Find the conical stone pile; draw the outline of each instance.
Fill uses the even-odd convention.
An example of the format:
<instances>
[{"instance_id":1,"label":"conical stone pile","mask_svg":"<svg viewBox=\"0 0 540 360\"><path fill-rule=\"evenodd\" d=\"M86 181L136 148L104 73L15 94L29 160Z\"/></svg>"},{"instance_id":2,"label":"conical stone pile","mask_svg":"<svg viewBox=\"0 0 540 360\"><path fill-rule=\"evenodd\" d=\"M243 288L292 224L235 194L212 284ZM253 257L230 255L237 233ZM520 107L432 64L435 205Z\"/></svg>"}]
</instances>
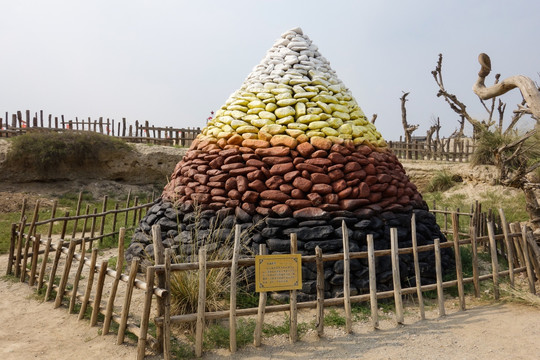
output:
<instances>
[{"instance_id":1,"label":"conical stone pile","mask_svg":"<svg viewBox=\"0 0 540 360\"><path fill-rule=\"evenodd\" d=\"M244 82L239 90L233 93L204 129L185 156L177 165L159 201L142 221L127 254L128 258L153 251L148 235L152 224L161 224L164 244L184 254L189 253L193 243L204 244L210 236L224 240L228 238L235 223L240 223L244 229L255 227L248 244L256 254L259 244L265 243L271 253L288 253L290 233L297 233L299 252L312 255L317 245L327 252L342 252L342 221L349 226L350 251L366 251L366 234L373 234L377 249L389 248L390 227L397 227L400 247L411 246L410 224L411 214L416 212L418 240L420 245L432 243L434 238L445 239L415 185L410 182L402 166L373 124L369 123L351 94L309 38L298 27L284 33ZM343 261L325 263L328 296L338 296L343 286ZM353 291L361 292L368 289L367 262L356 259L351 263ZM379 258L377 272L379 289L391 288L390 259ZM315 294L315 273L308 263L303 269L304 294ZM435 278L433 256L422 253L421 258L424 281L431 281ZM412 257L400 256L402 281L414 282ZM444 252L443 261L446 268L452 268L453 262L449 252ZM220 225L218 234L210 234L218 221Z\"/></svg>"}]
</instances>

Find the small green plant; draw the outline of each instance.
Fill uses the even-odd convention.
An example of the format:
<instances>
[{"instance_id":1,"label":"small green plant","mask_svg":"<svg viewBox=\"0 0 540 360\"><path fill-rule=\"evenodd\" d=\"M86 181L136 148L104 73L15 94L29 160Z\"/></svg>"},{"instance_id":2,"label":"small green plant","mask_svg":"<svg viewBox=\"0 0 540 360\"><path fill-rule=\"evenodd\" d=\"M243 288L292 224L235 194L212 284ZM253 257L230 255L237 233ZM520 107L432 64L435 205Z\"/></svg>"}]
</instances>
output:
<instances>
[{"instance_id":1,"label":"small green plant","mask_svg":"<svg viewBox=\"0 0 540 360\"><path fill-rule=\"evenodd\" d=\"M368 319L371 315L371 311L370 306L366 303L353 303L351 306L351 311L354 317L355 322L356 321L364 321Z\"/></svg>"},{"instance_id":2,"label":"small green plant","mask_svg":"<svg viewBox=\"0 0 540 360\"><path fill-rule=\"evenodd\" d=\"M427 186L427 192L441 191L445 191L451 188L455 185L455 176L444 169L443 171L439 171L435 173L435 174L430 181Z\"/></svg>"},{"instance_id":3,"label":"small green plant","mask_svg":"<svg viewBox=\"0 0 540 360\"><path fill-rule=\"evenodd\" d=\"M341 315L338 312L335 308L332 308L324 317L324 324L327 326L337 326L337 327L341 326L345 326L346 322L346 318Z\"/></svg>"}]
</instances>

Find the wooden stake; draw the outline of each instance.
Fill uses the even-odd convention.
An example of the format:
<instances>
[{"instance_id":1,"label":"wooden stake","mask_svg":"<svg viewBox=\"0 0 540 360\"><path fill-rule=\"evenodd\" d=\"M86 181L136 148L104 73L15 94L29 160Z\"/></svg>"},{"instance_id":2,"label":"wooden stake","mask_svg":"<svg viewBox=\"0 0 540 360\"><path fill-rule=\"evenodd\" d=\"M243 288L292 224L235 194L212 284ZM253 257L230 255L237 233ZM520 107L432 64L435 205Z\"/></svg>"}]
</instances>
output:
<instances>
[{"instance_id":1,"label":"wooden stake","mask_svg":"<svg viewBox=\"0 0 540 360\"><path fill-rule=\"evenodd\" d=\"M315 250L316 258L317 280L316 278L317 298L316 317L316 321L317 335L321 338L324 334L324 280L324 266L322 258L322 251L320 247L316 246Z\"/></svg>"},{"instance_id":2,"label":"wooden stake","mask_svg":"<svg viewBox=\"0 0 540 360\"><path fill-rule=\"evenodd\" d=\"M298 341L297 320L297 290L290 290L290 330L289 339L290 343L294 343ZM297 253L297 233L290 233L290 251L292 255Z\"/></svg>"},{"instance_id":3,"label":"wooden stake","mask_svg":"<svg viewBox=\"0 0 540 360\"><path fill-rule=\"evenodd\" d=\"M240 248L240 239L241 227L237 224L235 227L235 232L232 263L231 265L230 304L229 323L229 327L230 349L231 353L235 353L237 349L236 332L236 309L237 277L238 259Z\"/></svg>"},{"instance_id":4,"label":"wooden stake","mask_svg":"<svg viewBox=\"0 0 540 360\"><path fill-rule=\"evenodd\" d=\"M391 251L392 271L393 275L394 295L396 311L396 320L398 324L403 324L404 322L403 307L402 300L401 285L399 265L398 240L397 228L390 228L391 242Z\"/></svg>"},{"instance_id":5,"label":"wooden stake","mask_svg":"<svg viewBox=\"0 0 540 360\"><path fill-rule=\"evenodd\" d=\"M85 259L86 249L86 239L83 238L81 244L81 252L77 269L74 280L73 286L73 290L70 301L68 309L68 313L72 313L74 309L77 298L78 287L80 279L86 258Z\"/></svg>"},{"instance_id":6,"label":"wooden stake","mask_svg":"<svg viewBox=\"0 0 540 360\"><path fill-rule=\"evenodd\" d=\"M378 313L377 288L376 277L376 261L374 253L374 248L373 235L368 233L367 237L368 259L369 280L370 296L370 300L372 327L377 330L379 326Z\"/></svg>"},{"instance_id":7,"label":"wooden stake","mask_svg":"<svg viewBox=\"0 0 540 360\"><path fill-rule=\"evenodd\" d=\"M24 250L22 258L21 270L20 277L20 281L23 282L25 281L26 277L28 256L29 252L29 248L31 240L31 236L29 232L25 237Z\"/></svg>"},{"instance_id":8,"label":"wooden stake","mask_svg":"<svg viewBox=\"0 0 540 360\"><path fill-rule=\"evenodd\" d=\"M86 230L89 216L88 218L88 216L90 212L90 206L88 203L86 206L85 213L86 217L84 219L82 230L81 238L84 238L86 234ZM81 245L82 247L82 244Z\"/></svg>"},{"instance_id":9,"label":"wooden stake","mask_svg":"<svg viewBox=\"0 0 540 360\"><path fill-rule=\"evenodd\" d=\"M129 189L126 202L126 207L124 208L128 209L129 207L130 200L131 196L131 189ZM127 227L129 211L127 211L125 212L124 227Z\"/></svg>"},{"instance_id":10,"label":"wooden stake","mask_svg":"<svg viewBox=\"0 0 540 360\"><path fill-rule=\"evenodd\" d=\"M90 268L87 285L86 289L79 313L78 320L82 320L84 318L88 304L91 292L93 285L94 278L96 270L96 266L98 251L97 247L92 250L90 264Z\"/></svg>"},{"instance_id":11,"label":"wooden stake","mask_svg":"<svg viewBox=\"0 0 540 360\"><path fill-rule=\"evenodd\" d=\"M522 266L526 266L525 257L524 259L523 250L521 244L521 237L522 236L518 235L516 236L512 236L514 245L518 259L519 259L518 264ZM521 230L519 224L520 223L511 223L510 226L511 232L514 233L521 234Z\"/></svg>"},{"instance_id":12,"label":"wooden stake","mask_svg":"<svg viewBox=\"0 0 540 360\"><path fill-rule=\"evenodd\" d=\"M33 246L31 264L31 268L29 281L29 285L32 286L34 285L36 278L37 267L37 263L39 251L41 236L40 234L36 234L33 241Z\"/></svg>"},{"instance_id":13,"label":"wooden stake","mask_svg":"<svg viewBox=\"0 0 540 360\"><path fill-rule=\"evenodd\" d=\"M171 264L173 253L171 248L167 248L165 252L165 271L164 273L166 294L164 298L164 306L163 337L163 355L165 360L171 360L171 345L170 310L170 301L171 297L170 290Z\"/></svg>"},{"instance_id":14,"label":"wooden stake","mask_svg":"<svg viewBox=\"0 0 540 360\"><path fill-rule=\"evenodd\" d=\"M77 205L76 208L76 212L75 216L79 216L80 214L82 198L83 193L84 192L80 191L78 197ZM77 237L76 236L78 223L78 218L74 219L74 222L72 234L72 239Z\"/></svg>"},{"instance_id":15,"label":"wooden stake","mask_svg":"<svg viewBox=\"0 0 540 360\"><path fill-rule=\"evenodd\" d=\"M39 290L42 288L44 279L44 275L45 275L48 258L51 246L52 239L50 236L47 240L45 248L44 256L42 262L40 271L38 279L37 290Z\"/></svg>"},{"instance_id":16,"label":"wooden stake","mask_svg":"<svg viewBox=\"0 0 540 360\"><path fill-rule=\"evenodd\" d=\"M57 204L57 200L54 200L53 205L51 212L51 219L54 219L55 215L56 217ZM53 230L54 225L54 221L51 221L49 225L48 233L47 234L47 238L51 238Z\"/></svg>"},{"instance_id":17,"label":"wooden stake","mask_svg":"<svg viewBox=\"0 0 540 360\"><path fill-rule=\"evenodd\" d=\"M460 311L464 311L466 309L464 289L463 278L463 269L462 264L460 247L459 240L459 221L457 212L452 212L452 221L453 235L455 258L456 271L457 279L457 283L458 293L460 305Z\"/></svg>"},{"instance_id":18,"label":"wooden stake","mask_svg":"<svg viewBox=\"0 0 540 360\"><path fill-rule=\"evenodd\" d=\"M114 308L114 303L117 291L118 286L122 275L124 262L124 242L126 230L123 226L119 231L118 250L116 268L116 273L109 296L107 303L102 334L103 336L109 333L110 326L113 312Z\"/></svg>"},{"instance_id":19,"label":"wooden stake","mask_svg":"<svg viewBox=\"0 0 540 360\"><path fill-rule=\"evenodd\" d=\"M101 218L100 229L99 235L101 236L104 235L105 219L106 215L104 214L103 214ZM107 208L107 203L108 197L109 196L105 195L103 200L102 207L102 213L104 213L106 212ZM99 243L101 244L103 240L104 239L100 238ZM100 121L100 127L102 126L101 122L101 118Z\"/></svg>"},{"instance_id":20,"label":"wooden stake","mask_svg":"<svg viewBox=\"0 0 540 360\"><path fill-rule=\"evenodd\" d=\"M16 240L17 238L16 233L17 229L17 225L16 223L12 223L12 225L10 235L10 245L8 259L8 263L6 271L6 275L11 275L13 270L13 266L15 257Z\"/></svg>"},{"instance_id":21,"label":"wooden stake","mask_svg":"<svg viewBox=\"0 0 540 360\"><path fill-rule=\"evenodd\" d=\"M442 267L440 249L440 241L437 237L434 241L434 247L436 266L437 293L439 312L439 316L442 317L446 315L445 313L444 300L442 273Z\"/></svg>"},{"instance_id":22,"label":"wooden stake","mask_svg":"<svg viewBox=\"0 0 540 360\"><path fill-rule=\"evenodd\" d=\"M262 330L264 322L265 310L267 299L267 292L259 292L259 302L256 322L256 326L254 332L254 346L257 347L261 346ZM267 255L266 244L259 244L259 255Z\"/></svg>"},{"instance_id":23,"label":"wooden stake","mask_svg":"<svg viewBox=\"0 0 540 360\"><path fill-rule=\"evenodd\" d=\"M96 288L95 298L93 302L93 306L92 313L90 321L90 326L94 326L97 324L98 316L100 312L101 300L103 291L104 283L108 265L108 260L103 260L100 265L97 283Z\"/></svg>"},{"instance_id":24,"label":"wooden stake","mask_svg":"<svg viewBox=\"0 0 540 360\"><path fill-rule=\"evenodd\" d=\"M423 299L423 295L421 287L421 276L419 264L418 251L417 239L415 214L413 212L411 219L411 229L413 252L413 257L415 273L415 279L417 291L417 295L419 304L419 310L421 319L424 320L425 318L425 312Z\"/></svg>"},{"instance_id":25,"label":"wooden stake","mask_svg":"<svg viewBox=\"0 0 540 360\"><path fill-rule=\"evenodd\" d=\"M134 283L136 278L137 272L139 265L139 258L137 257L132 259L128 280L126 284L126 291L124 300L124 304L122 308L121 315L121 319L119 325L119 327L116 344L119 345L123 344L125 335L131 302L134 287Z\"/></svg>"},{"instance_id":26,"label":"wooden stake","mask_svg":"<svg viewBox=\"0 0 540 360\"><path fill-rule=\"evenodd\" d=\"M160 225L157 224L152 226L152 236L154 252L155 264L160 265L164 264L165 260L164 255L164 247L161 238L161 230ZM157 326L156 330L157 346L157 352L160 353L164 350L162 349L163 339L163 326ZM163 299L161 297L157 297L157 317L163 316L164 312L165 312ZM163 273L157 273L157 287L161 288L165 288L165 281Z\"/></svg>"},{"instance_id":27,"label":"wooden stake","mask_svg":"<svg viewBox=\"0 0 540 360\"><path fill-rule=\"evenodd\" d=\"M71 266L75 249L75 241L72 239L69 244L68 255L65 263L64 270L57 292L54 307L57 308L60 306L64 295L67 284L68 279L70 270L71 270Z\"/></svg>"},{"instance_id":28,"label":"wooden stake","mask_svg":"<svg viewBox=\"0 0 540 360\"><path fill-rule=\"evenodd\" d=\"M203 336L205 324L205 317L206 295L206 247L202 246L199 250L199 291L197 313L196 329L195 346L195 357L202 357Z\"/></svg>"},{"instance_id":29,"label":"wooden stake","mask_svg":"<svg viewBox=\"0 0 540 360\"><path fill-rule=\"evenodd\" d=\"M344 305L346 325L345 326L345 332L349 335L352 331L352 313L350 299L350 264L349 245L348 230L346 224L344 220L342 220L342 228L344 263L344 290Z\"/></svg>"},{"instance_id":30,"label":"wooden stake","mask_svg":"<svg viewBox=\"0 0 540 360\"><path fill-rule=\"evenodd\" d=\"M535 283L534 275L531 261L529 255L529 250L527 244L527 229L526 225L522 225L521 229L522 235L522 242L521 244L522 248L527 271L529 285L529 289L532 294L536 294Z\"/></svg>"},{"instance_id":31,"label":"wooden stake","mask_svg":"<svg viewBox=\"0 0 540 360\"><path fill-rule=\"evenodd\" d=\"M26 217L23 217L23 218L20 223L19 228L19 233L17 237L17 240L15 256L15 275L16 277L20 277L21 269L22 247L24 236L24 230L26 222Z\"/></svg>"},{"instance_id":32,"label":"wooden stake","mask_svg":"<svg viewBox=\"0 0 540 360\"><path fill-rule=\"evenodd\" d=\"M145 298L142 316L141 317L140 331L140 335L138 339L137 352L137 359L140 360L144 359L145 355L146 343L147 335L148 331L150 314L152 298L154 290L154 283L155 267L149 266L146 271L146 276L147 288L145 292Z\"/></svg>"},{"instance_id":33,"label":"wooden stake","mask_svg":"<svg viewBox=\"0 0 540 360\"><path fill-rule=\"evenodd\" d=\"M479 276L478 261L478 257L477 240L476 235L477 231L475 225L470 228L471 239L472 257L473 284L474 284L475 297L480 297L480 285Z\"/></svg>"},{"instance_id":34,"label":"wooden stake","mask_svg":"<svg viewBox=\"0 0 540 360\"><path fill-rule=\"evenodd\" d=\"M55 252L55 256L49 277L49 281L45 296L44 301L48 301L49 298L53 287L57 269L62 251L63 244L64 240L60 239L57 244L56 250Z\"/></svg>"},{"instance_id":35,"label":"wooden stake","mask_svg":"<svg viewBox=\"0 0 540 360\"><path fill-rule=\"evenodd\" d=\"M514 251L509 236L509 231L508 224L506 220L504 212L502 208L499 208L499 213L501 221L502 230L503 230L505 244L507 251L507 259L509 267L509 275L510 283L511 287L514 287Z\"/></svg>"},{"instance_id":36,"label":"wooden stake","mask_svg":"<svg viewBox=\"0 0 540 360\"><path fill-rule=\"evenodd\" d=\"M498 264L497 251L494 231L493 224L490 220L487 225L488 229L488 233L490 246L491 258L492 265L493 283L494 299L498 300L500 296L499 291L499 268Z\"/></svg>"}]
</instances>

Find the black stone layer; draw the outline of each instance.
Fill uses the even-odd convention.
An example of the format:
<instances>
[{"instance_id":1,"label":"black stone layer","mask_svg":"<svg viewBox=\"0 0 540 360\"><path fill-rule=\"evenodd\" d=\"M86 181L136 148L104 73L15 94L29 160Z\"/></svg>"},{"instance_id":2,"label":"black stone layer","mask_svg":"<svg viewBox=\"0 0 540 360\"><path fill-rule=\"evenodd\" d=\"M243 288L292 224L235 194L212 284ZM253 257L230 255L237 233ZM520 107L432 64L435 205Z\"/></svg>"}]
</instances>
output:
<instances>
[{"instance_id":1,"label":"black stone layer","mask_svg":"<svg viewBox=\"0 0 540 360\"><path fill-rule=\"evenodd\" d=\"M347 223L350 253L367 251L366 236L372 233L376 250L390 249L390 228L397 228L399 248L412 247L411 236L411 218L413 211L416 216L417 240L419 246L433 243L433 239L438 238L443 242L447 240L441 232L433 214L424 209L405 209L400 212L367 212L363 215L346 211L337 211L310 218L293 217L275 218L270 217L264 218L258 214L251 216L239 208L231 209L195 211L192 206L188 205L175 209L171 203L158 199L141 221L125 254L126 259L129 263L135 256L143 258L152 257L154 252L150 233L152 225L160 224L162 241L166 248L172 248L180 259L188 259L196 261L193 253L195 240L198 246L205 244L210 252L220 248L224 244L232 244L235 224L239 224L244 234L243 241L244 249L251 249L251 254L258 254L259 244L266 244L269 254L279 254L290 253L290 233L296 233L298 240L298 252L304 255L314 255L316 246L321 247L323 254L342 253L342 222ZM325 297L339 297L343 290L343 260L325 262ZM350 264L351 272L351 295L369 292L369 279L367 259L352 259ZM390 256L376 257L377 287L379 291L392 290L392 272ZM315 263L304 263L302 267L303 289L299 299L313 299L316 292L316 274ZM436 279L434 253L430 251L419 253L421 280L423 284L434 283ZM401 282L404 287L415 286L413 254L399 255ZM442 266L445 272L452 271L455 267L453 252L449 247L442 250Z\"/></svg>"}]
</instances>

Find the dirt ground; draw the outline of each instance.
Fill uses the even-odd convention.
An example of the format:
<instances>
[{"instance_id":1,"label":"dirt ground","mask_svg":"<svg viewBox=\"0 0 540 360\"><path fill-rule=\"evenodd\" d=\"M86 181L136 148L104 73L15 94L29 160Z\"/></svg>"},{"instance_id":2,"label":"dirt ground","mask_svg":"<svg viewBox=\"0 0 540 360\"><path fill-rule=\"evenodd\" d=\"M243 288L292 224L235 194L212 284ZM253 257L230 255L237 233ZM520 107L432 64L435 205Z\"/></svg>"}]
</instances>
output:
<instances>
[{"instance_id":1,"label":"dirt ground","mask_svg":"<svg viewBox=\"0 0 540 360\"><path fill-rule=\"evenodd\" d=\"M457 299L448 298L445 305L447 316L440 318L437 309L432 306L427 308L425 320L421 321L415 306L405 309L405 325L396 325L391 313L381 313L380 330L372 330L369 320L354 322L353 333L348 335L340 327L325 327L325 337L319 340L314 330L310 330L294 345L289 344L287 336L281 335L263 339L263 346L256 349L251 344L232 355L225 348L204 353L205 359L320 359L487 359L537 359L540 352L540 308L513 302L493 302L467 298L467 309L464 313L457 310ZM99 327L90 327L88 320L78 321L76 315L67 313L65 306L55 309L52 301L44 303L34 297L34 290L25 283L14 282L2 277L0 281L0 321L5 325L0 327L0 359L71 359L75 358L92 359L132 359L136 357L136 343L129 339L125 345L115 345L116 338L114 334L100 336ZM314 311L300 311L298 322L309 322L315 318ZM265 320L269 322L283 322L283 314L271 314ZM4 274L8 257L3 254L0 258L0 271ZM148 359L160 358L148 353Z\"/></svg>"}]
</instances>

